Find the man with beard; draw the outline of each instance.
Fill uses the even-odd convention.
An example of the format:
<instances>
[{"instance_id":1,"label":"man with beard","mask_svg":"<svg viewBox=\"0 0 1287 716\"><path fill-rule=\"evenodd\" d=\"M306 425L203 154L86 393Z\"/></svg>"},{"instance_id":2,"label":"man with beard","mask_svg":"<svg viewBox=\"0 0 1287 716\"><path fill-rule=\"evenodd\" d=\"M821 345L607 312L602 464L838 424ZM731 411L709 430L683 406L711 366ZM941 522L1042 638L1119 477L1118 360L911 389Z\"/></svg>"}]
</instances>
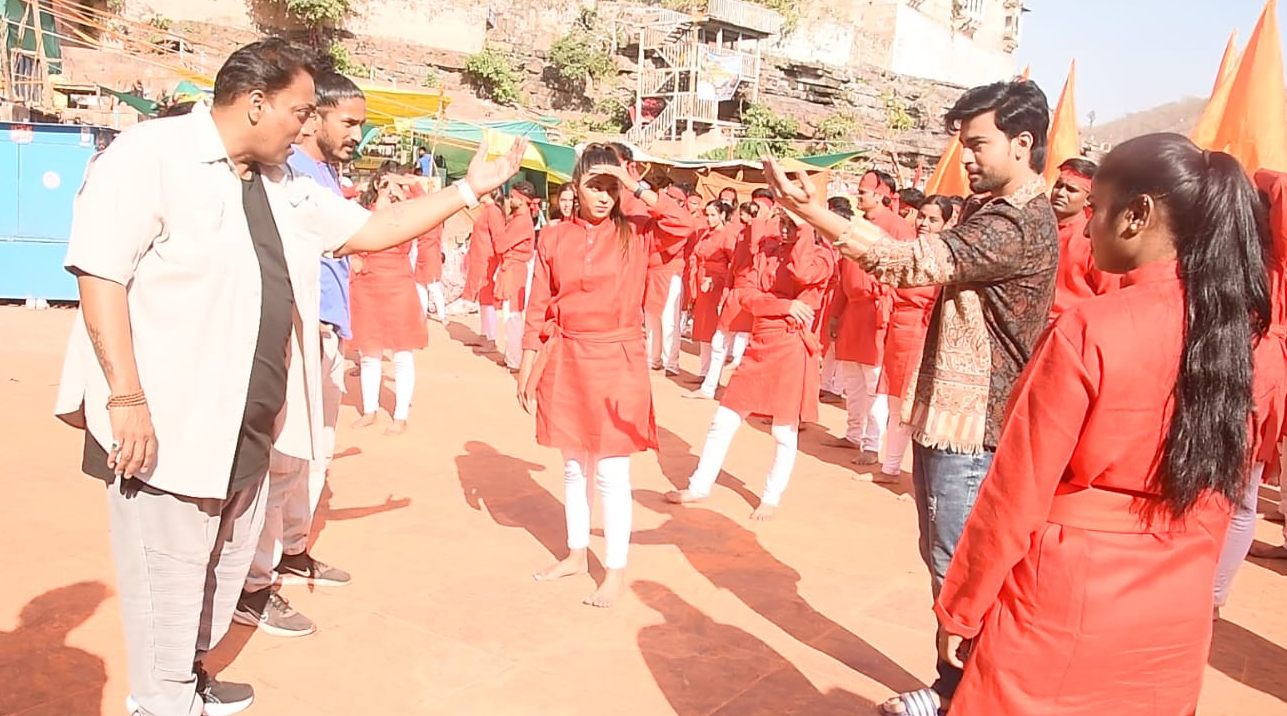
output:
<instances>
[{"instance_id":1,"label":"man with beard","mask_svg":"<svg viewBox=\"0 0 1287 716\"><path fill-rule=\"evenodd\" d=\"M335 432L343 389L344 363L341 341L353 338L350 329L349 284L350 258L322 258L320 262L320 313L323 438L324 453L311 460L274 450L271 456L265 523L243 592L233 616L234 621L280 636L300 636L314 633L316 624L293 608L273 587L279 574L284 582L300 582L323 586L341 586L350 582L350 574L313 558L307 551L313 515L318 503L335 445ZM304 126L287 162L290 167L340 197L338 166L351 160L361 139L366 110L365 95L350 79L334 72L323 72L314 79L317 111Z\"/></svg>"},{"instance_id":2,"label":"man with beard","mask_svg":"<svg viewBox=\"0 0 1287 716\"><path fill-rule=\"evenodd\" d=\"M1104 273L1095 267L1089 240L1084 233L1090 215L1086 208L1091 186L1097 167L1095 163L1087 159L1073 158L1060 164L1060 174L1051 191L1051 204L1058 221L1060 258L1056 281L1055 299L1050 318L1052 322L1065 310L1078 302L1120 287L1121 276Z\"/></svg>"},{"instance_id":3,"label":"man with beard","mask_svg":"<svg viewBox=\"0 0 1287 716\"><path fill-rule=\"evenodd\" d=\"M980 487L990 468L1010 394L1049 318L1059 257L1058 231L1043 175L1050 118L1047 98L1034 82L1020 81L979 86L965 92L945 117L946 128L959 134L971 191L988 196L971 200L958 227L901 242L864 216L848 222L828 210L824 198L806 181L792 182L771 159L764 160L770 184L782 205L802 217L835 243L842 254L881 283L897 289L936 285L942 287L929 323L919 374L913 376L901 418L912 429L914 444L913 489L918 511L921 555L930 572L936 598ZM898 695L880 706L886 716L924 716L946 711L963 672L940 655L937 681L928 689Z\"/></svg>"}]
</instances>

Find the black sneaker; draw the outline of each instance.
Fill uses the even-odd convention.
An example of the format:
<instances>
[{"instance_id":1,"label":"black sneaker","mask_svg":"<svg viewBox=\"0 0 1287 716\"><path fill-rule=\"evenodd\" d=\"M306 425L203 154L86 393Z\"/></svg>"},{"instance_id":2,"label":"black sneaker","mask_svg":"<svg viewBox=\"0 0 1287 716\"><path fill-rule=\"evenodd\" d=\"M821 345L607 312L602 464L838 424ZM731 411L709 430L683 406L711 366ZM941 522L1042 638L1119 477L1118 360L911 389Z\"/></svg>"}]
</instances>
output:
<instances>
[{"instance_id":1,"label":"black sneaker","mask_svg":"<svg viewBox=\"0 0 1287 716\"><path fill-rule=\"evenodd\" d=\"M251 685L231 682L221 682L208 675L199 662L193 666L197 677L197 690L204 703L203 716L231 716L246 710L254 701L254 691Z\"/></svg>"},{"instance_id":2,"label":"black sneaker","mask_svg":"<svg viewBox=\"0 0 1287 716\"><path fill-rule=\"evenodd\" d=\"M314 622L291 607L287 600L270 587L256 592L243 592L231 619L237 623L255 627L273 636L294 637L310 635L317 630Z\"/></svg>"},{"instance_id":3,"label":"black sneaker","mask_svg":"<svg viewBox=\"0 0 1287 716\"><path fill-rule=\"evenodd\" d=\"M352 580L350 574L343 570L333 567L310 556L307 552L296 555L284 555L277 567L276 571L281 577L283 584L308 584L322 586L345 586Z\"/></svg>"}]
</instances>

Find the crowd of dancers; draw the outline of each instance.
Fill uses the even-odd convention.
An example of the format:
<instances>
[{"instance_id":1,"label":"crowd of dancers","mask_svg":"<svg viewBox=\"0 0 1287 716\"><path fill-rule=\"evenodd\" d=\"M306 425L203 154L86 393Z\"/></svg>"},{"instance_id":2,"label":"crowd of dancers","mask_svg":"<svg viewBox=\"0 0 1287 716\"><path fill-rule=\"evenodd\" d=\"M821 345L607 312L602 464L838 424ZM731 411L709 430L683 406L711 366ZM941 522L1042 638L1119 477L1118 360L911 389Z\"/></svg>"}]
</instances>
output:
<instances>
[{"instance_id":1,"label":"crowd of dancers","mask_svg":"<svg viewBox=\"0 0 1287 716\"><path fill-rule=\"evenodd\" d=\"M58 415L85 432L84 471L106 482L132 693L126 708L137 716L220 716L248 708L254 689L213 679L201 662L234 620L280 635L307 635L317 627L276 592L279 579L343 585L351 575L308 554L307 539L333 447L345 367L342 340L358 351L363 428L376 423L382 354L392 352L396 388L390 434L405 431L414 383L414 350L425 347L428 308L443 320L441 225L461 209L474 212L463 298L479 303L481 340L514 375L518 405L534 415L536 442L562 452L568 554L534 574L542 582L588 571L592 482L603 511L605 576L584 603L608 608L622 596L632 534L631 455L658 448L650 371L676 375L685 323L702 361L689 398L719 401L688 487L665 495L675 505L708 498L740 425L752 416L768 419L775 449L752 520L773 518L790 483L801 426L817 420L819 401L845 401L846 430L833 444L854 451L854 469L882 481L899 477L909 448L921 546L937 615L938 680L879 705L884 714L1194 714L1216 608L1246 550L1257 484L1276 468L1287 390L1282 270L1285 176L1260 171L1257 189L1237 160L1174 135L1148 135L1119 145L1098 166L1083 158L1063 162L1053 188L1045 183L1048 99L1032 81L999 82L966 91L945 118L962 143L973 197L916 196L879 170L864 174L854 198L831 196L765 158L765 184L748 196L650 184L621 143L582 147L570 182L554 192L555 218L542 222L537 189L515 176L525 142L492 159L485 145L456 184L433 193L397 166L385 166L361 186L347 189L337 170L353 157L366 111L361 90L299 47L271 38L236 50L217 74L212 106L139 125L94 157L77 200L66 267L77 275L82 296L59 392Z\"/></svg>"}]
</instances>

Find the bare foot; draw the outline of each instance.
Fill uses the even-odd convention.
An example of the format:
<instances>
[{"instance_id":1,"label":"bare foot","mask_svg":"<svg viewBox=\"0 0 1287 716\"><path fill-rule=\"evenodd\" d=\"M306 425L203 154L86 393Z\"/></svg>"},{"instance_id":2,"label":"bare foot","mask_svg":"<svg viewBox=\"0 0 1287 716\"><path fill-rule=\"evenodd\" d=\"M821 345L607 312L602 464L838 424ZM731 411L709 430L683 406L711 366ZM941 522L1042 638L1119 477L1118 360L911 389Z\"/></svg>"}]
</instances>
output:
<instances>
[{"instance_id":1,"label":"bare foot","mask_svg":"<svg viewBox=\"0 0 1287 716\"><path fill-rule=\"evenodd\" d=\"M406 432L407 426L407 420L399 420L395 419L385 431L384 434L390 436L400 435Z\"/></svg>"},{"instance_id":2,"label":"bare foot","mask_svg":"<svg viewBox=\"0 0 1287 716\"><path fill-rule=\"evenodd\" d=\"M901 483L901 473L895 474L886 473L883 469L880 471L875 472L872 476L872 482L876 484L887 485L893 485Z\"/></svg>"},{"instance_id":3,"label":"bare foot","mask_svg":"<svg viewBox=\"0 0 1287 716\"><path fill-rule=\"evenodd\" d=\"M352 424L352 427L358 429L369 427L375 424L377 419L376 413L372 413L370 414L365 414Z\"/></svg>"},{"instance_id":4,"label":"bare foot","mask_svg":"<svg viewBox=\"0 0 1287 716\"><path fill-rule=\"evenodd\" d=\"M692 390L692 391L682 394L681 397L686 399L703 400L713 400L715 396L704 392L700 390Z\"/></svg>"},{"instance_id":5,"label":"bare foot","mask_svg":"<svg viewBox=\"0 0 1287 716\"><path fill-rule=\"evenodd\" d=\"M691 490L686 489L681 491L669 491L664 496L667 502L673 504L680 504L700 502L706 498L704 497L695 495Z\"/></svg>"},{"instance_id":6,"label":"bare foot","mask_svg":"<svg viewBox=\"0 0 1287 716\"><path fill-rule=\"evenodd\" d=\"M1221 616L1221 606L1213 606L1212 617L1212 621L1218 621Z\"/></svg>"},{"instance_id":7,"label":"bare foot","mask_svg":"<svg viewBox=\"0 0 1287 716\"><path fill-rule=\"evenodd\" d=\"M588 554L586 549L572 551L568 557L555 564L533 574L535 581L551 581L588 572Z\"/></svg>"},{"instance_id":8,"label":"bare foot","mask_svg":"<svg viewBox=\"0 0 1287 716\"><path fill-rule=\"evenodd\" d=\"M749 518L754 521L766 521L773 518L777 510L777 506L762 502L759 506L754 509Z\"/></svg>"},{"instance_id":9,"label":"bare foot","mask_svg":"<svg viewBox=\"0 0 1287 716\"><path fill-rule=\"evenodd\" d=\"M612 606L618 599L626 583L624 569L610 569L606 571L604 580L592 595L583 600L584 604L600 608L607 608Z\"/></svg>"},{"instance_id":10,"label":"bare foot","mask_svg":"<svg viewBox=\"0 0 1287 716\"><path fill-rule=\"evenodd\" d=\"M861 447L844 437L833 437L824 441L824 446L850 450L857 450Z\"/></svg>"},{"instance_id":11,"label":"bare foot","mask_svg":"<svg viewBox=\"0 0 1287 716\"><path fill-rule=\"evenodd\" d=\"M852 464L859 466L870 466L879 464L880 461L877 452L870 450L865 450L852 461Z\"/></svg>"}]
</instances>

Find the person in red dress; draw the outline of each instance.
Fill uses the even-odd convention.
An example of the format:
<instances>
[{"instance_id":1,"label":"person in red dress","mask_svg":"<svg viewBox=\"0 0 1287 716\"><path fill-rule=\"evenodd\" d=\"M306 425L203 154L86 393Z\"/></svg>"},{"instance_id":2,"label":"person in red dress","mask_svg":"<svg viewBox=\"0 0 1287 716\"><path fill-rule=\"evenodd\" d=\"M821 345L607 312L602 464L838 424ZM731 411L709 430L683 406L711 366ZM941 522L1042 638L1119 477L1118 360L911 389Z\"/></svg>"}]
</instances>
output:
<instances>
[{"instance_id":1,"label":"person in red dress","mask_svg":"<svg viewBox=\"0 0 1287 716\"><path fill-rule=\"evenodd\" d=\"M686 240L685 244L650 252L644 306L645 311L646 343L652 370L663 371L669 376L679 375L679 360L681 349L681 330ZM673 199L691 213L689 190L672 184L663 191L669 199ZM635 206L627 214L639 211Z\"/></svg>"},{"instance_id":2,"label":"person in red dress","mask_svg":"<svg viewBox=\"0 0 1287 716\"><path fill-rule=\"evenodd\" d=\"M505 215L501 208L505 200L502 192L498 190L480 199L481 204L477 210L465 259L466 269L466 279L462 294L464 300L477 303L480 317L480 339L470 345L481 346L485 352L494 350L497 331L497 316L495 307L494 280L498 266L494 245L495 238L503 232L505 225Z\"/></svg>"},{"instance_id":3,"label":"person in red dress","mask_svg":"<svg viewBox=\"0 0 1287 716\"><path fill-rule=\"evenodd\" d=\"M912 374L920 365L925 338L939 290L937 286L893 289L890 317L885 339L879 390L888 400L889 421L885 436L885 459L877 482L894 483L901 477L903 460L912 437L911 429L902 419L904 400ZM917 208L915 228L919 238L937 235L953 218L955 207L948 197L939 194L922 198Z\"/></svg>"},{"instance_id":4,"label":"person in red dress","mask_svg":"<svg viewBox=\"0 0 1287 716\"><path fill-rule=\"evenodd\" d=\"M641 184L609 145L586 145L572 174L578 197L576 218L545 229L538 247L535 274L527 310L518 391L519 404L529 413L535 411L537 443L563 451L569 556L533 575L541 581L587 572L590 529L589 479L593 479L604 511L605 579L584 603L599 607L612 606L624 586L632 516L629 455L658 447L643 329L643 296L650 253L674 250L695 232L692 215L679 204ZM623 196L632 196L645 212L622 213Z\"/></svg>"},{"instance_id":5,"label":"person in red dress","mask_svg":"<svg viewBox=\"0 0 1287 716\"><path fill-rule=\"evenodd\" d=\"M731 223L733 208L719 200L708 203L705 209L706 228L701 234L694 247L688 292L693 298L693 313L692 341L699 345L701 364L698 381L709 375L712 362L712 341L716 332L720 307L727 291L730 269L738 237L735 225ZM714 399L714 393L702 393L700 388L696 391L702 397Z\"/></svg>"},{"instance_id":6,"label":"person in red dress","mask_svg":"<svg viewBox=\"0 0 1287 716\"><path fill-rule=\"evenodd\" d=\"M824 301L819 311L817 331L820 337L823 353L819 402L831 404L843 403L843 386L836 354L835 342L831 330L830 320L837 293L840 289L840 262L837 262L837 268L824 294ZM854 215L852 202L848 196L831 196L827 202L828 208L834 213L846 219L852 219Z\"/></svg>"},{"instance_id":7,"label":"person in red dress","mask_svg":"<svg viewBox=\"0 0 1287 716\"><path fill-rule=\"evenodd\" d=\"M1060 247L1060 260L1056 275L1055 300L1051 310L1051 321L1074 303L1117 289L1121 278L1096 269L1085 230L1088 219L1086 204L1097 167L1093 161L1075 157L1061 164L1059 176L1051 191L1051 205L1057 217Z\"/></svg>"},{"instance_id":8,"label":"person in red dress","mask_svg":"<svg viewBox=\"0 0 1287 716\"><path fill-rule=\"evenodd\" d=\"M832 249L817 239L811 227L784 213L780 222L780 239L767 241L756 257L755 276L758 283L743 295L744 306L754 317L750 343L741 365L735 371L712 421L699 462L686 490L667 492L666 499L674 504L699 501L709 496L738 428L750 414L768 415L772 422L771 433L778 445L760 502L751 515L752 520L769 520L775 513L794 466L800 423L817 419L817 401L820 370L820 346L812 328L827 285L835 269L836 257Z\"/></svg>"},{"instance_id":9,"label":"person in red dress","mask_svg":"<svg viewBox=\"0 0 1287 716\"><path fill-rule=\"evenodd\" d=\"M834 337L837 364L846 405L847 423L845 435L828 441L830 446L862 451L853 464L870 467L879 463L879 451L888 421L887 401L878 389L893 290L880 283L855 262L844 261L839 264L840 281L831 310L830 334ZM865 218L894 239L907 240L915 238L915 230L891 208L895 194L894 178L887 173L873 170L865 173L860 182L857 195L857 208Z\"/></svg>"},{"instance_id":10,"label":"person in red dress","mask_svg":"<svg viewBox=\"0 0 1287 716\"><path fill-rule=\"evenodd\" d=\"M1145 713L1155 716L1192 716L1196 711L1212 633L1212 583L1232 506L1243 497L1254 447L1254 345L1268 330L1271 312L1264 251L1264 215L1255 189L1238 161L1225 153L1204 151L1179 134L1153 134L1126 141L1106 156L1093 184L1089 232L1096 267L1123 276L1121 289L1074 304L1044 333L1013 392L996 454L935 603L940 629L940 657L965 669L949 708L954 716L1082 716Z\"/></svg>"},{"instance_id":11,"label":"person in red dress","mask_svg":"<svg viewBox=\"0 0 1287 716\"><path fill-rule=\"evenodd\" d=\"M385 350L392 352L395 382L395 405L392 416L394 420L385 432L390 435L405 433L415 378L413 351L425 348L428 343L427 327L417 293L410 245L404 244L380 252L356 254L353 259L350 281L350 306L353 338L352 347L359 352L362 416L353 425L357 428L368 427L376 423L382 377L382 357ZM398 165L387 161L377 172L358 201L366 208L380 210L410 197L398 175Z\"/></svg>"},{"instance_id":12,"label":"person in red dress","mask_svg":"<svg viewBox=\"0 0 1287 716\"><path fill-rule=\"evenodd\" d=\"M427 315L432 302L435 317L444 325L448 325L444 289L441 281L444 259L442 248L443 226L438 226L423 237L422 241L415 244L415 281L423 310Z\"/></svg>"},{"instance_id":13,"label":"person in red dress","mask_svg":"<svg viewBox=\"0 0 1287 716\"><path fill-rule=\"evenodd\" d=\"M534 255L535 229L533 218L533 202L540 202L536 189L529 181L517 181L511 187L506 202L508 213L507 222L499 235L494 236L493 243L498 268L494 287L495 307L500 313L505 336L503 359L505 366L512 372L517 372L522 355L523 310L528 274L528 265Z\"/></svg>"}]
</instances>

